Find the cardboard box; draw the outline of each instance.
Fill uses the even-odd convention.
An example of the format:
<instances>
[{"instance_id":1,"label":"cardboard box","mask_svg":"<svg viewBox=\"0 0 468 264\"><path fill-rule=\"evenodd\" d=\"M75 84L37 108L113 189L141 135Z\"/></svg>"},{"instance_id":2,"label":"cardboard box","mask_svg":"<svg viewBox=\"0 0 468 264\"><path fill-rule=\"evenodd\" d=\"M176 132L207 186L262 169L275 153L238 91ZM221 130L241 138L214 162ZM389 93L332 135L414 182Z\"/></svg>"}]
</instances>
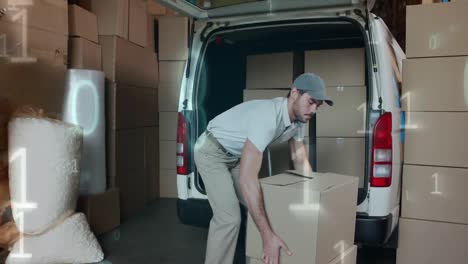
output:
<instances>
[{"instance_id":1,"label":"cardboard box","mask_svg":"<svg viewBox=\"0 0 468 264\"><path fill-rule=\"evenodd\" d=\"M177 130L178 112L159 112L160 135L160 140L174 140L174 142L177 138Z\"/></svg>"},{"instance_id":2,"label":"cardboard box","mask_svg":"<svg viewBox=\"0 0 468 264\"><path fill-rule=\"evenodd\" d=\"M159 111L178 111L179 103L180 92L180 88L178 87L166 87L160 86L158 90L159 94L158 96L159 104L158 102L159 107Z\"/></svg>"},{"instance_id":3,"label":"cardboard box","mask_svg":"<svg viewBox=\"0 0 468 264\"><path fill-rule=\"evenodd\" d=\"M87 39L96 43L98 43L97 19L96 15L90 12L79 6L75 5L69 5L69 17L68 15L69 22L69 36L81 37Z\"/></svg>"},{"instance_id":4,"label":"cardboard box","mask_svg":"<svg viewBox=\"0 0 468 264\"><path fill-rule=\"evenodd\" d=\"M148 188L147 178L145 172L145 132L144 128L140 128L136 129L132 129L115 131L115 147L116 151L115 156L116 157L115 164L115 182L117 187L120 188L121 194L121 214L123 218L128 218L144 208L146 204L148 195L147 192Z\"/></svg>"},{"instance_id":5,"label":"cardboard box","mask_svg":"<svg viewBox=\"0 0 468 264\"><path fill-rule=\"evenodd\" d=\"M24 28L19 24L8 23L0 19L0 32L6 36L5 39L0 48L0 54L5 55L3 60L1 62L2 65L15 64L38 64L42 63L53 66L67 66L68 49L67 42L68 38L64 35L41 30L31 27ZM20 43L25 43L26 49L26 54L23 53L23 45ZM3 54L3 49L5 49L5 54Z\"/></svg>"},{"instance_id":6,"label":"cardboard box","mask_svg":"<svg viewBox=\"0 0 468 264\"><path fill-rule=\"evenodd\" d=\"M160 168L163 169L176 169L176 141L174 140L169 141L165 140L160 140L159 143L160 148L159 151L159 156Z\"/></svg>"},{"instance_id":7,"label":"cardboard box","mask_svg":"<svg viewBox=\"0 0 468 264\"><path fill-rule=\"evenodd\" d=\"M309 72L314 73L321 77L324 81L326 86L332 87L341 86L366 86L365 73L366 68L365 63L365 53L363 48L354 48L352 49L315 50L305 51L305 72Z\"/></svg>"},{"instance_id":8,"label":"cardboard box","mask_svg":"<svg viewBox=\"0 0 468 264\"><path fill-rule=\"evenodd\" d=\"M186 63L186 61L160 61L159 66L160 66L159 73L159 85L165 87L173 87L179 89L180 89L181 83L184 76L184 72Z\"/></svg>"},{"instance_id":9,"label":"cardboard box","mask_svg":"<svg viewBox=\"0 0 468 264\"><path fill-rule=\"evenodd\" d=\"M101 46L97 44L87 40L83 38L70 38L69 41L70 46L70 50L69 63L68 68L77 69L89 69L101 71L102 69L102 61L101 59L102 55L101 50Z\"/></svg>"},{"instance_id":10,"label":"cardboard box","mask_svg":"<svg viewBox=\"0 0 468 264\"><path fill-rule=\"evenodd\" d=\"M352 247L345 251L333 260L327 264L356 264L357 258L357 246L352 246ZM247 260L247 264L264 264L263 260L259 259L249 258Z\"/></svg>"},{"instance_id":11,"label":"cardboard box","mask_svg":"<svg viewBox=\"0 0 468 264\"><path fill-rule=\"evenodd\" d=\"M290 249L295 253L291 256L282 255L280 262L284 264L293 263L328 263L340 255L343 251L353 246L354 238L358 182L358 178L330 173L325 174L313 173L310 178L289 173L285 173L260 180L265 203L265 208L274 232L283 239ZM253 258L261 259L263 249L261 237L251 217L248 217L246 255Z\"/></svg>"},{"instance_id":12,"label":"cardboard box","mask_svg":"<svg viewBox=\"0 0 468 264\"><path fill-rule=\"evenodd\" d=\"M35 29L63 35L68 35L68 8L66 0L42 0L26 1L22 1L0 0L0 9L5 11L1 19L4 22L22 25L24 21L27 23L27 26ZM25 21L20 14L18 17L18 11L23 9L27 9L27 19ZM18 4L14 5L15 1Z\"/></svg>"},{"instance_id":13,"label":"cardboard box","mask_svg":"<svg viewBox=\"0 0 468 264\"><path fill-rule=\"evenodd\" d=\"M417 263L432 264L448 263L453 264L462 264L466 263L467 257L466 245L468 244L468 225L451 224L447 223L416 220L400 218L399 227L399 244L397 252L397 264L413 264Z\"/></svg>"},{"instance_id":14,"label":"cardboard box","mask_svg":"<svg viewBox=\"0 0 468 264\"><path fill-rule=\"evenodd\" d=\"M159 197L159 139L159 127L151 127L149 128L145 128L145 168L147 187L147 195L148 193L147 201L151 201Z\"/></svg>"},{"instance_id":15,"label":"cardboard box","mask_svg":"<svg viewBox=\"0 0 468 264\"><path fill-rule=\"evenodd\" d=\"M22 50L22 46L17 44L22 42L21 25L17 24L7 23L0 21L0 32L5 33L8 37L6 40L7 57L2 59L0 63L0 83L2 83L1 94L15 105L29 105L43 109L50 117L60 118L62 113L62 108L66 81L67 47L67 36L37 29L31 28L27 28L27 54L23 57ZM28 63L19 63L17 62L26 59L35 59Z\"/></svg>"},{"instance_id":16,"label":"cardboard box","mask_svg":"<svg viewBox=\"0 0 468 264\"><path fill-rule=\"evenodd\" d=\"M424 57L451 56L464 56L468 55L468 47L466 44L468 41L468 16L465 15L468 8L468 2L455 2L453 3L447 3L423 5L413 5L407 6L406 21L406 54L407 58ZM435 23L434 18L437 18L437 23Z\"/></svg>"},{"instance_id":17,"label":"cardboard box","mask_svg":"<svg viewBox=\"0 0 468 264\"><path fill-rule=\"evenodd\" d=\"M189 22L187 17L170 16L158 17L159 47L159 61L169 60L173 61L174 60L179 61L188 59L188 32Z\"/></svg>"},{"instance_id":18,"label":"cardboard box","mask_svg":"<svg viewBox=\"0 0 468 264\"><path fill-rule=\"evenodd\" d=\"M468 112L408 112L406 117L405 142L404 152L405 164L442 166L455 167L468 167L468 144L465 139L468 128Z\"/></svg>"},{"instance_id":19,"label":"cardboard box","mask_svg":"<svg viewBox=\"0 0 468 264\"><path fill-rule=\"evenodd\" d=\"M96 14L98 18L98 35L116 35L124 39L128 39L129 35L129 0L101 0L97 1L91 1L91 8L92 12Z\"/></svg>"},{"instance_id":20,"label":"cardboard box","mask_svg":"<svg viewBox=\"0 0 468 264\"><path fill-rule=\"evenodd\" d=\"M153 16L149 15L147 15L147 36L148 44L147 42L146 48L154 52L156 51L155 40L155 20Z\"/></svg>"},{"instance_id":21,"label":"cardboard box","mask_svg":"<svg viewBox=\"0 0 468 264\"><path fill-rule=\"evenodd\" d=\"M148 43L148 15L146 9L146 0L130 0L129 3L129 39L130 41L143 47L146 47Z\"/></svg>"},{"instance_id":22,"label":"cardboard box","mask_svg":"<svg viewBox=\"0 0 468 264\"><path fill-rule=\"evenodd\" d=\"M291 52L284 52L280 53L274 53L258 55L253 55L247 56L246 83L246 89L286 89L290 88L294 78L293 74L294 72L294 54Z\"/></svg>"},{"instance_id":23,"label":"cardboard box","mask_svg":"<svg viewBox=\"0 0 468 264\"><path fill-rule=\"evenodd\" d=\"M468 62L468 57L436 57L434 58L408 59L403 61L402 109L405 111L468 111L468 93L466 90L466 74Z\"/></svg>"},{"instance_id":24,"label":"cardboard box","mask_svg":"<svg viewBox=\"0 0 468 264\"><path fill-rule=\"evenodd\" d=\"M359 178L359 188L364 185L365 154L366 150L365 147L365 138L317 138L317 172L331 172L355 176Z\"/></svg>"},{"instance_id":25,"label":"cardboard box","mask_svg":"<svg viewBox=\"0 0 468 264\"><path fill-rule=\"evenodd\" d=\"M403 178L402 217L416 219L420 219L464 224L468 224L468 212L466 208L467 197L466 193L466 186L468 186L468 169L440 167L423 166L405 165L403 169Z\"/></svg>"},{"instance_id":26,"label":"cardboard box","mask_svg":"<svg viewBox=\"0 0 468 264\"><path fill-rule=\"evenodd\" d=\"M155 105L156 102L157 90L150 88L135 87L111 82L107 82L107 93L106 97L107 103L107 109L106 113L107 127L110 129L119 129L145 127L157 126L158 122L157 105Z\"/></svg>"},{"instance_id":27,"label":"cardboard box","mask_svg":"<svg viewBox=\"0 0 468 264\"><path fill-rule=\"evenodd\" d=\"M156 54L148 50L126 40L116 36L99 36L99 40L102 46L102 53L103 69L108 79L115 82L125 84L141 87L156 88L158 87L158 64Z\"/></svg>"},{"instance_id":28,"label":"cardboard box","mask_svg":"<svg viewBox=\"0 0 468 264\"><path fill-rule=\"evenodd\" d=\"M89 224L91 229L96 235L100 235L108 232L112 230L120 225L120 200L119 189L115 188L112 188L103 193L99 194L80 196L78 202L77 211L82 212L86 215Z\"/></svg>"},{"instance_id":29,"label":"cardboard box","mask_svg":"<svg viewBox=\"0 0 468 264\"><path fill-rule=\"evenodd\" d=\"M147 0L147 9L149 14L153 16L162 16L166 15L166 8L152 0Z\"/></svg>"},{"instance_id":30,"label":"cardboard box","mask_svg":"<svg viewBox=\"0 0 468 264\"><path fill-rule=\"evenodd\" d=\"M165 198L178 198L177 185L177 174L175 169L160 169L160 197Z\"/></svg>"},{"instance_id":31,"label":"cardboard box","mask_svg":"<svg viewBox=\"0 0 468 264\"><path fill-rule=\"evenodd\" d=\"M91 11L91 4L92 0L68 0L68 3L69 5L74 4L79 6L89 11Z\"/></svg>"},{"instance_id":32,"label":"cardboard box","mask_svg":"<svg viewBox=\"0 0 468 264\"><path fill-rule=\"evenodd\" d=\"M367 88L358 86L356 87L326 87L327 95L331 97L335 103L333 107L331 107L325 104L318 109L316 116L317 136L320 137L364 137L366 128L365 124L366 120L366 110Z\"/></svg>"},{"instance_id":33,"label":"cardboard box","mask_svg":"<svg viewBox=\"0 0 468 264\"><path fill-rule=\"evenodd\" d=\"M285 90L281 89L274 89L268 90L264 89L256 90L249 90L247 89L243 91L244 97L244 101L256 100L261 99L272 99L278 97L286 97L290 90L289 89Z\"/></svg>"}]
</instances>

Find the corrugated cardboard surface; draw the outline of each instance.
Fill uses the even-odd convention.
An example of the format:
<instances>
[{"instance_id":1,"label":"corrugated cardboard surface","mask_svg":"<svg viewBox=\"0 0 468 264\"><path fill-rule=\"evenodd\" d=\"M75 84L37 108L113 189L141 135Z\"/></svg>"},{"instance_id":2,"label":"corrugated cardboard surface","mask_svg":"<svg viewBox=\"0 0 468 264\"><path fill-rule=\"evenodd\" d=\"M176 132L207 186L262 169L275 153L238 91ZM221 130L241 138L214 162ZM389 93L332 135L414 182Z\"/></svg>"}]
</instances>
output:
<instances>
[{"instance_id":1,"label":"corrugated cardboard surface","mask_svg":"<svg viewBox=\"0 0 468 264\"><path fill-rule=\"evenodd\" d=\"M176 170L174 169L160 169L160 197L167 198L176 198L178 197L177 188L177 177Z\"/></svg>"},{"instance_id":2,"label":"corrugated cardboard surface","mask_svg":"<svg viewBox=\"0 0 468 264\"><path fill-rule=\"evenodd\" d=\"M357 192L357 178L334 174L324 174L312 173L312 179L284 174L274 176L260 180L264 196L266 211L273 229L285 242L294 253L292 256L281 255L281 264L296 263L328 263L336 258L345 250L353 246L354 242L355 219ZM263 249L261 238L251 217L249 217L247 227L247 238L246 255L260 260Z\"/></svg>"},{"instance_id":3,"label":"corrugated cardboard surface","mask_svg":"<svg viewBox=\"0 0 468 264\"><path fill-rule=\"evenodd\" d=\"M92 231L97 235L103 234L108 232L120 225L120 198L119 189L114 188L108 190L104 193L92 195L80 196L78 202L77 211L85 213L88 222L90 226Z\"/></svg>"},{"instance_id":4,"label":"corrugated cardboard surface","mask_svg":"<svg viewBox=\"0 0 468 264\"><path fill-rule=\"evenodd\" d=\"M468 212L467 207L468 195L466 191L466 186L468 186L468 169L440 167L423 166L405 165L403 169L402 210L402 217L408 218L430 220L448 222L464 224L468 224Z\"/></svg>"},{"instance_id":5,"label":"corrugated cardboard surface","mask_svg":"<svg viewBox=\"0 0 468 264\"><path fill-rule=\"evenodd\" d=\"M159 60L187 60L188 56L188 17L170 16L167 16L158 18L159 31Z\"/></svg>"},{"instance_id":6,"label":"corrugated cardboard surface","mask_svg":"<svg viewBox=\"0 0 468 264\"><path fill-rule=\"evenodd\" d=\"M406 54L408 58L421 57L451 56L468 55L468 46L465 44L468 43L468 17L466 13L468 9L468 2L455 2L453 3L446 3L422 5L413 5L407 6L406 21ZM438 22L433 21L436 17Z\"/></svg>"},{"instance_id":7,"label":"corrugated cardboard surface","mask_svg":"<svg viewBox=\"0 0 468 264\"><path fill-rule=\"evenodd\" d=\"M466 131L468 131L468 112L408 112L406 118L405 143L404 154L406 164L425 165L459 167L468 167L468 144L466 140Z\"/></svg>"},{"instance_id":8,"label":"corrugated cardboard surface","mask_svg":"<svg viewBox=\"0 0 468 264\"><path fill-rule=\"evenodd\" d=\"M160 168L163 169L172 169L172 170L176 169L176 141L170 141L163 140L159 141L159 154Z\"/></svg>"},{"instance_id":9,"label":"corrugated cardboard surface","mask_svg":"<svg viewBox=\"0 0 468 264\"><path fill-rule=\"evenodd\" d=\"M159 140L158 142L159 134L159 127L151 127L149 128L145 128L145 169L147 185L147 195L148 193L147 201L153 200L159 197Z\"/></svg>"},{"instance_id":10,"label":"corrugated cardboard surface","mask_svg":"<svg viewBox=\"0 0 468 264\"><path fill-rule=\"evenodd\" d=\"M96 14L98 18L98 35L116 35L124 39L128 39L129 33L129 0L101 0L97 1L91 1L91 8L92 12Z\"/></svg>"},{"instance_id":11,"label":"corrugated cardboard surface","mask_svg":"<svg viewBox=\"0 0 468 264\"><path fill-rule=\"evenodd\" d=\"M365 86L365 63L364 48L354 48L352 49L317 50L305 51L305 72L310 72L319 75L324 81L326 86Z\"/></svg>"},{"instance_id":12,"label":"corrugated cardboard surface","mask_svg":"<svg viewBox=\"0 0 468 264\"><path fill-rule=\"evenodd\" d=\"M116 184L121 191L121 208L122 216L126 218L134 214L143 208L147 201L147 182L145 172L145 131L142 127L138 129L132 129L116 131L115 141L116 157L115 163L116 173L115 178Z\"/></svg>"},{"instance_id":13,"label":"corrugated cardboard surface","mask_svg":"<svg viewBox=\"0 0 468 264\"><path fill-rule=\"evenodd\" d=\"M68 10L69 12L69 35L72 36L81 37L87 39L96 43L98 42L97 19L96 15L90 12L79 6L75 5L70 5Z\"/></svg>"},{"instance_id":14,"label":"corrugated cardboard surface","mask_svg":"<svg viewBox=\"0 0 468 264\"><path fill-rule=\"evenodd\" d=\"M418 263L431 264L449 263L452 264L466 264L468 256L467 250L468 238L468 225L451 224L447 223L416 220L401 218L399 222L399 244L397 252L397 264L414 264Z\"/></svg>"},{"instance_id":15,"label":"corrugated cardboard surface","mask_svg":"<svg viewBox=\"0 0 468 264\"><path fill-rule=\"evenodd\" d=\"M334 101L334 106L332 107L325 104L318 109L317 114L317 137L363 137L365 134L366 106L365 108L367 88L365 87L326 87L327 95L331 97Z\"/></svg>"},{"instance_id":16,"label":"corrugated cardboard surface","mask_svg":"<svg viewBox=\"0 0 468 264\"><path fill-rule=\"evenodd\" d=\"M147 30L148 23L147 18L148 20L148 15L146 9L146 0L130 0L129 3L129 40L143 47L146 47L148 43L148 28Z\"/></svg>"},{"instance_id":17,"label":"corrugated cardboard surface","mask_svg":"<svg viewBox=\"0 0 468 264\"><path fill-rule=\"evenodd\" d=\"M137 87L121 84L117 84L112 82L106 82L106 92L106 102L107 127L110 129L117 129L132 128L156 126L158 122L157 106L156 103L157 89Z\"/></svg>"},{"instance_id":18,"label":"corrugated cardboard surface","mask_svg":"<svg viewBox=\"0 0 468 264\"><path fill-rule=\"evenodd\" d=\"M106 74L106 78L114 82L132 85L140 87L157 88L158 86L158 64L156 54L129 41L116 36L99 36L99 40L102 46L102 53L103 69Z\"/></svg>"},{"instance_id":19,"label":"corrugated cardboard surface","mask_svg":"<svg viewBox=\"0 0 468 264\"><path fill-rule=\"evenodd\" d=\"M408 59L403 61L402 109L405 111L468 111L468 94L466 77L468 74L468 57L438 57L434 58Z\"/></svg>"},{"instance_id":20,"label":"corrugated cardboard surface","mask_svg":"<svg viewBox=\"0 0 468 264\"><path fill-rule=\"evenodd\" d=\"M101 46L83 38L69 38L70 49L69 64L68 68L79 69L89 69L101 71L102 69L102 63Z\"/></svg>"},{"instance_id":21,"label":"corrugated cardboard surface","mask_svg":"<svg viewBox=\"0 0 468 264\"><path fill-rule=\"evenodd\" d=\"M146 46L146 48L152 51L153 52L155 52L155 20L153 16L151 15L147 15L147 38L148 42Z\"/></svg>"},{"instance_id":22,"label":"corrugated cardboard surface","mask_svg":"<svg viewBox=\"0 0 468 264\"><path fill-rule=\"evenodd\" d=\"M147 9L149 14L155 16L164 16L166 13L166 8L163 6L151 0L147 0Z\"/></svg>"},{"instance_id":23,"label":"corrugated cardboard surface","mask_svg":"<svg viewBox=\"0 0 468 264\"><path fill-rule=\"evenodd\" d=\"M180 92L180 87L168 87L160 86L158 90L159 94L158 96L159 104L158 102L159 110L160 111L173 111L178 111Z\"/></svg>"},{"instance_id":24,"label":"corrugated cardboard surface","mask_svg":"<svg viewBox=\"0 0 468 264\"><path fill-rule=\"evenodd\" d=\"M290 88L293 81L294 55L292 52L284 52L280 53L274 53L258 55L253 55L247 56L246 83L246 89L272 89L281 88L285 89Z\"/></svg>"},{"instance_id":25,"label":"corrugated cardboard surface","mask_svg":"<svg viewBox=\"0 0 468 264\"><path fill-rule=\"evenodd\" d=\"M181 83L183 77L186 61L182 60L183 61L159 61L159 86L170 87L180 89Z\"/></svg>"},{"instance_id":26,"label":"corrugated cardboard surface","mask_svg":"<svg viewBox=\"0 0 468 264\"><path fill-rule=\"evenodd\" d=\"M317 172L331 172L355 176L360 178L359 185L361 188L364 183L365 153L365 138L317 138Z\"/></svg>"},{"instance_id":27,"label":"corrugated cardboard surface","mask_svg":"<svg viewBox=\"0 0 468 264\"><path fill-rule=\"evenodd\" d=\"M21 50L22 46L17 44L22 42L21 25L8 23L0 21L0 31L8 35L6 43L7 57L0 62L0 71L1 95L9 99L15 104L22 105L26 104L44 109L51 117L60 117L64 98L67 56L67 37L61 34L57 34L32 28L27 28L27 56L30 58L35 58L37 62L25 63L18 63L10 62L9 59L18 58L23 58Z\"/></svg>"},{"instance_id":28,"label":"corrugated cardboard surface","mask_svg":"<svg viewBox=\"0 0 468 264\"><path fill-rule=\"evenodd\" d=\"M257 90L247 89L243 91L244 97L244 101L256 100L261 99L272 99L278 97L286 97L290 90L289 89L285 90L279 89L273 89L269 90L263 89Z\"/></svg>"},{"instance_id":29,"label":"corrugated cardboard surface","mask_svg":"<svg viewBox=\"0 0 468 264\"><path fill-rule=\"evenodd\" d=\"M68 8L66 0L37 0L31 1L31 4L26 3L29 1L22 1L0 0L0 9L4 9L5 13L2 17L2 21L12 23L23 24L23 21L27 21L27 26L37 29L64 35L68 35ZM27 9L27 19L23 20L22 16L17 14L23 9ZM14 5L15 1L17 10L15 10Z\"/></svg>"},{"instance_id":30,"label":"corrugated cardboard surface","mask_svg":"<svg viewBox=\"0 0 468 264\"><path fill-rule=\"evenodd\" d=\"M174 142L177 138L177 128L178 112L159 112L160 135L160 140L174 140Z\"/></svg>"}]
</instances>

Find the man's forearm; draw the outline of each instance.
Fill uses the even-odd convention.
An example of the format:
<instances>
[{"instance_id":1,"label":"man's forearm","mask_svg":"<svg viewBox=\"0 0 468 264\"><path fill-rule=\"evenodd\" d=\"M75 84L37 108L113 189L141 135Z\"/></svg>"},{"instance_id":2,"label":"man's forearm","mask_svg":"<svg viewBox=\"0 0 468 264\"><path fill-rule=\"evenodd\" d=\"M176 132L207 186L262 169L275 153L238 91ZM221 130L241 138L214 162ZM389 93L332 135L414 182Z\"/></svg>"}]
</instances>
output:
<instances>
[{"instance_id":1,"label":"man's forearm","mask_svg":"<svg viewBox=\"0 0 468 264\"><path fill-rule=\"evenodd\" d=\"M243 182L241 182L241 190L248 208L249 212L253 219L261 235L262 239L268 239L273 233L272 229L269 222L265 209L263 195L258 178L250 177L244 177L247 179Z\"/></svg>"},{"instance_id":2,"label":"man's forearm","mask_svg":"<svg viewBox=\"0 0 468 264\"><path fill-rule=\"evenodd\" d=\"M306 159L297 159L293 161L294 165L294 169L298 171L299 171L305 175L308 175L313 172L312 168L309 161Z\"/></svg>"}]
</instances>

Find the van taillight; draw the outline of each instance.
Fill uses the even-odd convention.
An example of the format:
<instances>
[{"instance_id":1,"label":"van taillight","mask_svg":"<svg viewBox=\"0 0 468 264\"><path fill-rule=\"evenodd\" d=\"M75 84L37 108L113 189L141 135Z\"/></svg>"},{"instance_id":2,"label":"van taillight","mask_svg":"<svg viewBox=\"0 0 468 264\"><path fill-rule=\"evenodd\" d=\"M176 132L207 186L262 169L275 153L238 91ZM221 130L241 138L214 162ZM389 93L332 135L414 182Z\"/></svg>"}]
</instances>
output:
<instances>
[{"instance_id":1,"label":"van taillight","mask_svg":"<svg viewBox=\"0 0 468 264\"><path fill-rule=\"evenodd\" d=\"M380 117L375 124L373 134L372 155L371 178L370 183L372 187L388 187L391 185L392 175L392 116L390 112L387 112Z\"/></svg>"},{"instance_id":2,"label":"van taillight","mask_svg":"<svg viewBox=\"0 0 468 264\"><path fill-rule=\"evenodd\" d=\"M186 175L188 174L187 163L187 143L186 141L187 137L186 124L185 119L182 113L178 113L177 137L176 156L177 175L178 174Z\"/></svg>"}]
</instances>

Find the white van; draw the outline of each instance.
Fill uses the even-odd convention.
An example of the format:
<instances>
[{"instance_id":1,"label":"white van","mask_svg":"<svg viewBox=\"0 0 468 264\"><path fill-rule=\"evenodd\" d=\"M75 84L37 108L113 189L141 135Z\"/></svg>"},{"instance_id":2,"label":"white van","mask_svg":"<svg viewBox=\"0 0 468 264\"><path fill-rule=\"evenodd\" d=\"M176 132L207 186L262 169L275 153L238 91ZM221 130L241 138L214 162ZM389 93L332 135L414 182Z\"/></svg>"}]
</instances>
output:
<instances>
[{"instance_id":1,"label":"white van","mask_svg":"<svg viewBox=\"0 0 468 264\"><path fill-rule=\"evenodd\" d=\"M400 188L402 164L402 147L399 79L404 54L382 20L370 12L374 1L352 0L210 0L205 0L203 6L198 6L187 0L159 0L165 5L195 19L190 33L189 56L181 86L177 134L177 168L178 214L181 221L186 224L207 226L212 215L201 178L197 171L193 158L193 147L198 136L203 133L209 121L217 115L243 101L243 94L246 84L246 57L257 54L318 50L360 48L364 51L365 90L363 100L364 125L362 138L364 143L361 153L353 153L363 157L362 169L361 184L358 197L356 229L356 244L383 245L397 228L400 211ZM310 123L309 159L315 170L317 165L317 143L313 133L316 129L316 123Z\"/></svg>"}]
</instances>

